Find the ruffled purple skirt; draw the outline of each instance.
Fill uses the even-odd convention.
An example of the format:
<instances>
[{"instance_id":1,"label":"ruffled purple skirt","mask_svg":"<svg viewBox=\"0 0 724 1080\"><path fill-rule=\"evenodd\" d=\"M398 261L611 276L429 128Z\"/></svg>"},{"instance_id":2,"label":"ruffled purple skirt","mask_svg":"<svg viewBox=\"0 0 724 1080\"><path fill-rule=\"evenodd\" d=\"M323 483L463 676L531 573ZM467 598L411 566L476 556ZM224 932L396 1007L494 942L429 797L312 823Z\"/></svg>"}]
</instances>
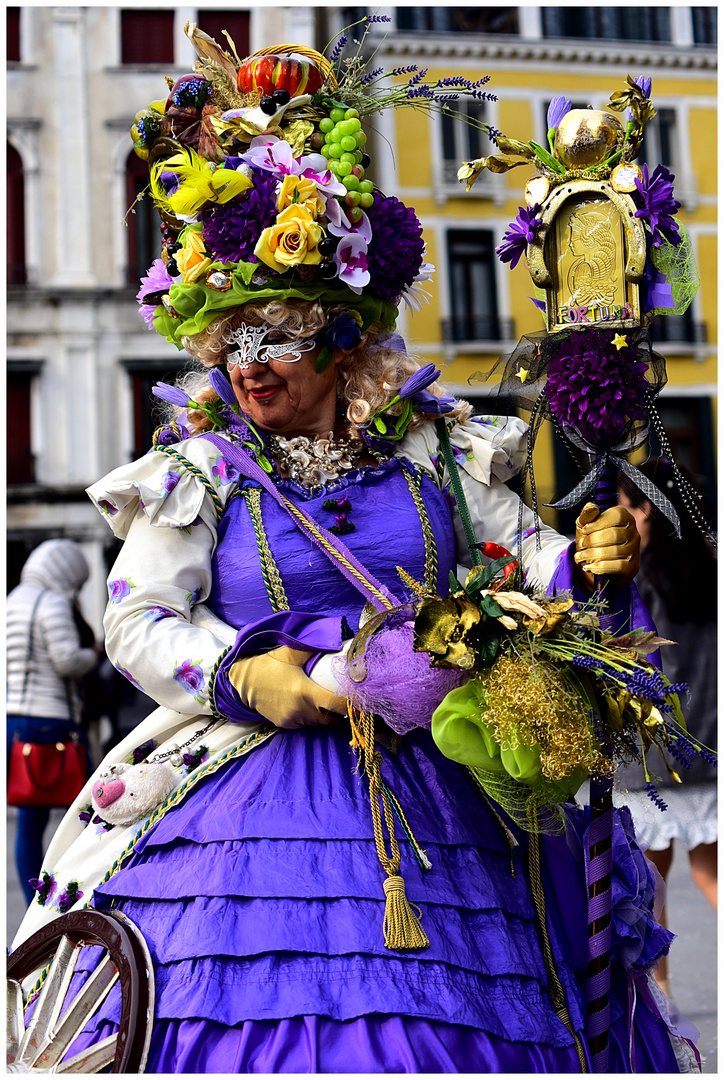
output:
<instances>
[{"instance_id":1,"label":"ruffled purple skirt","mask_svg":"<svg viewBox=\"0 0 724 1080\"><path fill-rule=\"evenodd\" d=\"M498 823L460 766L442 757L425 731L406 736L399 756L383 752L382 778L398 799L413 833L434 867L424 871L397 823L407 897L421 908L429 949L394 953L383 946L384 872L376 853L366 778L356 773L347 727L284 732L208 778L140 840L125 867L93 894L96 908L119 907L141 929L153 957L158 999L148 1072L580 1072L574 1040L551 1004L527 869L527 837L521 832L512 857ZM572 809L568 836L542 839L542 874L551 944L574 1030L585 1028L586 896L582 852L585 811ZM614 903L626 916L614 921L614 949L645 967L668 947L670 936L652 920L649 891L642 890L643 859L618 822L615 831ZM632 1026L629 1017L629 979L619 962L613 968L610 1072L677 1072L666 1026L639 996ZM113 1031L121 1001L116 987L76 1049ZM87 949L82 971L93 970L99 950Z\"/></svg>"}]
</instances>

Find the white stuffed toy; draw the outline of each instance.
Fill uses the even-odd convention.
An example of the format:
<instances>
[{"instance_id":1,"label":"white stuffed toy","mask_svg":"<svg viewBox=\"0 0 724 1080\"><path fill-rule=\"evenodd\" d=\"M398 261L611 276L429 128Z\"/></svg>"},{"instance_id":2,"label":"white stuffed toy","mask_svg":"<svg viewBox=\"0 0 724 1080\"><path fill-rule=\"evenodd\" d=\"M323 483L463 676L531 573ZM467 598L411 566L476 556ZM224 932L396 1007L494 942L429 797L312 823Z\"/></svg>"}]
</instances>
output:
<instances>
[{"instance_id":1,"label":"white stuffed toy","mask_svg":"<svg viewBox=\"0 0 724 1080\"><path fill-rule=\"evenodd\" d=\"M99 777L92 787L92 803L99 816L112 825L130 825L146 816L169 796L176 786L178 777L173 768L164 762L146 762L133 765L123 763L112 766L108 773Z\"/></svg>"}]
</instances>

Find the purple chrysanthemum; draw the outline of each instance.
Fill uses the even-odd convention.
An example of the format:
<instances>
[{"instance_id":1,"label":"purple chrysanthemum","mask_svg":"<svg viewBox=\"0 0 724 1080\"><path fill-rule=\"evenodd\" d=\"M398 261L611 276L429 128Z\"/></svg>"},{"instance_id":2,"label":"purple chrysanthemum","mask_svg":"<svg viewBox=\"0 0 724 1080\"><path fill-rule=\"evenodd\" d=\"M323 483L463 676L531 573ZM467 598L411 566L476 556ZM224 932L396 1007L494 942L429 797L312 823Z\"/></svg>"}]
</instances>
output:
<instances>
[{"instance_id":1,"label":"purple chrysanthemum","mask_svg":"<svg viewBox=\"0 0 724 1080\"><path fill-rule=\"evenodd\" d=\"M648 220L651 231L653 246L659 248L664 238L674 245L680 244L681 239L678 224L674 221L673 216L682 204L673 198L673 187L674 175L663 165L658 164L649 178L648 167L643 164L643 181L635 180L638 196L638 201L642 206L634 216Z\"/></svg>"},{"instance_id":2,"label":"purple chrysanthemum","mask_svg":"<svg viewBox=\"0 0 724 1080\"><path fill-rule=\"evenodd\" d=\"M516 219L504 234L502 243L495 249L498 257L501 261L510 263L510 268L514 269L526 249L527 245L532 242L541 223L541 219L535 216L539 206L536 202L531 208L519 207Z\"/></svg>"},{"instance_id":3,"label":"purple chrysanthemum","mask_svg":"<svg viewBox=\"0 0 724 1080\"><path fill-rule=\"evenodd\" d=\"M394 302L413 282L423 262L425 251L425 244L422 237L422 227L413 210L393 196L382 199L378 197L367 212L372 230L372 235L367 254L367 266L371 276L371 290L381 298Z\"/></svg>"},{"instance_id":4,"label":"purple chrysanthemum","mask_svg":"<svg viewBox=\"0 0 724 1080\"><path fill-rule=\"evenodd\" d=\"M158 258L152 264L146 276L141 278L141 287L136 297L140 305L140 313L143 317L149 329L153 330L153 320L158 305L149 305L142 302L145 295L154 293L162 290L167 291L173 281L162 259Z\"/></svg>"},{"instance_id":5,"label":"purple chrysanthemum","mask_svg":"<svg viewBox=\"0 0 724 1080\"><path fill-rule=\"evenodd\" d=\"M588 330L584 333L573 333L561 346L560 353L549 363L546 391L551 411L560 424L574 428L590 444L596 447L613 446L619 441L630 421L645 419L644 395L648 385L645 375L648 365L637 360L637 351L631 347L616 348L611 344L611 331Z\"/></svg>"},{"instance_id":6,"label":"purple chrysanthemum","mask_svg":"<svg viewBox=\"0 0 724 1080\"><path fill-rule=\"evenodd\" d=\"M271 173L253 169L252 177L253 187L248 189L240 196L226 203L202 212L203 234L206 249L225 263L242 261L255 263L259 260L254 254L254 248L263 230L274 223L277 212L277 193L278 181Z\"/></svg>"}]
</instances>

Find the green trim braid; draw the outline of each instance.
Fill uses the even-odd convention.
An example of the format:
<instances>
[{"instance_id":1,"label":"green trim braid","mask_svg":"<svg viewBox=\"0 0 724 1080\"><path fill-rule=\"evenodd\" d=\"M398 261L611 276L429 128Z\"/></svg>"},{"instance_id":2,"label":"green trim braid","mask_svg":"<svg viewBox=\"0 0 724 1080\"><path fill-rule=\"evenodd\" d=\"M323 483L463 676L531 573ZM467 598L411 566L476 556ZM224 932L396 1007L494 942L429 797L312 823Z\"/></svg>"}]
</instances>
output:
<instances>
[{"instance_id":1,"label":"green trim braid","mask_svg":"<svg viewBox=\"0 0 724 1080\"><path fill-rule=\"evenodd\" d=\"M224 507L213 485L206 475L195 465L172 447L164 446L157 446L156 450L172 457L197 478L201 482L212 499L217 515L218 522L220 521L224 512Z\"/></svg>"}]
</instances>

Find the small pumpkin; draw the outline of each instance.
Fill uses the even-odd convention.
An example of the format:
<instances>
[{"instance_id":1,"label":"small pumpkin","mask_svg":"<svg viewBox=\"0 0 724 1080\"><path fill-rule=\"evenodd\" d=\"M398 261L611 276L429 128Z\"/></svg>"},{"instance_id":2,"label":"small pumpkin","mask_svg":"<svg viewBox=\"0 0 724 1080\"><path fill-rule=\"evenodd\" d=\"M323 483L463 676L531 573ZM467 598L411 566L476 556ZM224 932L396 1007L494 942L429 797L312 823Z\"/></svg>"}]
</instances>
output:
<instances>
[{"instance_id":1,"label":"small pumpkin","mask_svg":"<svg viewBox=\"0 0 724 1080\"><path fill-rule=\"evenodd\" d=\"M237 87L240 92L246 94L258 89L266 96L271 95L274 90L285 89L293 97L305 94L314 94L321 88L323 80L322 74L318 67L309 60L277 55L248 58L242 63L237 76Z\"/></svg>"}]
</instances>

